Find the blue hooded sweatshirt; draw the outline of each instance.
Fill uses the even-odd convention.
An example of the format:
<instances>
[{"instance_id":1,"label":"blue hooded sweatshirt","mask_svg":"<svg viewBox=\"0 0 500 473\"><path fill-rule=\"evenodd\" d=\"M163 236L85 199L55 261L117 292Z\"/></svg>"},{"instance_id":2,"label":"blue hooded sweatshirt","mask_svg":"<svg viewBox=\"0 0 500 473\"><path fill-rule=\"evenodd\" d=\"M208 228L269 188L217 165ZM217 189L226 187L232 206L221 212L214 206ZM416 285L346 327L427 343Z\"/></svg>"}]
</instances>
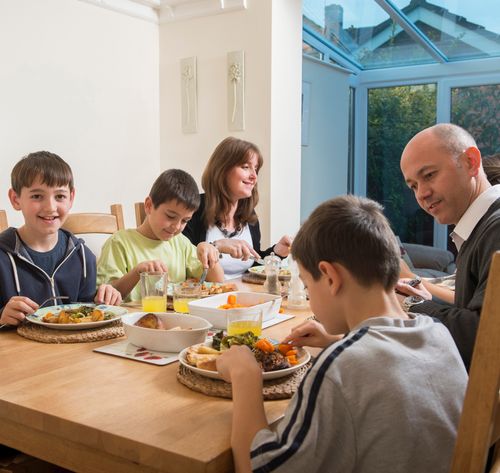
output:
<instances>
[{"instance_id":1,"label":"blue hooded sweatshirt","mask_svg":"<svg viewBox=\"0 0 500 473\"><path fill-rule=\"evenodd\" d=\"M96 259L93 253L84 245L84 241L76 237L69 232L62 230L68 237L68 243L65 256L50 275L34 264L15 228L10 227L0 234L0 312L12 296L25 296L40 304L49 297L58 296L69 296L68 302L92 302L96 292Z\"/></svg>"}]
</instances>

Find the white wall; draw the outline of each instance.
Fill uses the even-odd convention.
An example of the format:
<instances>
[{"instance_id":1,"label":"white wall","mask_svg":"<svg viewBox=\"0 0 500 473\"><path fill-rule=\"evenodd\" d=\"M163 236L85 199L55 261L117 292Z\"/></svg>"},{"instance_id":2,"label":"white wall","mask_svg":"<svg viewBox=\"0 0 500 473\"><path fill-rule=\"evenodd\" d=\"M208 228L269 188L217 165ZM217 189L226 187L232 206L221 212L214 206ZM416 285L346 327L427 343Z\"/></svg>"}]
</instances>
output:
<instances>
[{"instance_id":1,"label":"white wall","mask_svg":"<svg viewBox=\"0 0 500 473\"><path fill-rule=\"evenodd\" d=\"M74 211L109 211L109 204L123 203L127 227L134 225L133 203L144 198L160 169L159 156L159 140L158 25L117 13L75 0L0 0L0 157L2 168L0 176L0 207L8 210L9 223L18 226L23 220L11 207L6 194L10 185L10 171L19 158L30 152L43 149L57 153L70 164L74 172L77 190Z\"/></svg>"},{"instance_id":2,"label":"white wall","mask_svg":"<svg viewBox=\"0 0 500 473\"><path fill-rule=\"evenodd\" d=\"M349 92L348 73L340 69L304 56L303 63L303 80L311 84L310 89L309 138L307 146L302 146L301 203L301 221L305 220L314 208L324 200L347 193L348 165L348 136Z\"/></svg>"},{"instance_id":3,"label":"white wall","mask_svg":"<svg viewBox=\"0 0 500 473\"><path fill-rule=\"evenodd\" d=\"M248 0L246 10L179 22L162 24L160 28L160 52L161 168L180 167L191 173L200 185L203 169L215 146L224 138L230 135L257 143L263 153L265 162L259 177L259 189L261 200L257 210L261 224L263 245L276 240L284 233L295 233L299 223L300 193L300 90L301 68L301 0ZM246 130L239 132L229 132L227 126L227 80L226 73L227 51L245 50L245 80ZM180 71L179 59L197 55L198 105L198 133L184 135L181 130Z\"/></svg>"}]
</instances>

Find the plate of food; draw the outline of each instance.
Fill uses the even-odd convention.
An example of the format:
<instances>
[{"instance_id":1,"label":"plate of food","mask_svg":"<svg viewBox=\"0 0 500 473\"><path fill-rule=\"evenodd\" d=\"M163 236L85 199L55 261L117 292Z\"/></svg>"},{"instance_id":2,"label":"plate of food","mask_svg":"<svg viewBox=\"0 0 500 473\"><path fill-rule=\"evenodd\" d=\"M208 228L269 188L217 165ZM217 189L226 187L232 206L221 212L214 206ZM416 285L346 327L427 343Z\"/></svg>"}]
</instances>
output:
<instances>
[{"instance_id":1,"label":"plate of food","mask_svg":"<svg viewBox=\"0 0 500 473\"><path fill-rule=\"evenodd\" d=\"M256 337L250 332L234 336L219 336L223 332L218 332L211 341L191 346L181 351L179 355L179 360L182 365L196 373L214 379L221 379L220 375L216 370L216 359L233 344L240 345L244 344L250 347L263 370L263 379L268 380L288 376L309 362L311 358L309 352L302 348L294 347L290 345L274 344L269 339ZM221 342L217 340L218 336Z\"/></svg>"},{"instance_id":2,"label":"plate of food","mask_svg":"<svg viewBox=\"0 0 500 473\"><path fill-rule=\"evenodd\" d=\"M264 278L266 277L265 270L265 266L254 266L250 268L247 270L251 273L261 277ZM279 271L278 276L280 280L290 280L291 276L291 273L289 269L285 267L286 268L281 268Z\"/></svg>"},{"instance_id":3,"label":"plate of food","mask_svg":"<svg viewBox=\"0 0 500 473\"><path fill-rule=\"evenodd\" d=\"M228 283L204 282L201 287L201 297L206 297L218 294L234 291L236 290L236 285ZM173 283L169 283L167 295L170 297L173 297ZM191 282L198 282L198 279L188 279L185 283L187 286Z\"/></svg>"},{"instance_id":4,"label":"plate of food","mask_svg":"<svg viewBox=\"0 0 500 473\"><path fill-rule=\"evenodd\" d=\"M121 307L105 305L103 304L98 305L90 303L74 303L40 308L35 313L25 317L29 322L54 329L63 330L79 330L97 327L105 325L117 320L123 315L127 313L126 309Z\"/></svg>"}]
</instances>

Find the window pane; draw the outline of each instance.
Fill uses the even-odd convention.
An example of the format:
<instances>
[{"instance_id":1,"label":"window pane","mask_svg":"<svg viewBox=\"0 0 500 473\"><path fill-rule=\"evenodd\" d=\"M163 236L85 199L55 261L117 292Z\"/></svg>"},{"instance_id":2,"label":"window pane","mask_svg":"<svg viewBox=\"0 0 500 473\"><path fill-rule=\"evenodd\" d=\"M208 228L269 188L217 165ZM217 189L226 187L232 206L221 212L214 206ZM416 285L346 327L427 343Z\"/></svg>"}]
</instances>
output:
<instances>
[{"instance_id":1,"label":"window pane","mask_svg":"<svg viewBox=\"0 0 500 473\"><path fill-rule=\"evenodd\" d=\"M500 136L498 131L500 128L500 84L452 88L451 93L451 121L467 130L475 139L481 152L484 156L500 152Z\"/></svg>"},{"instance_id":2,"label":"window pane","mask_svg":"<svg viewBox=\"0 0 500 473\"><path fill-rule=\"evenodd\" d=\"M323 59L323 53L322 53L310 45L303 41L302 46L302 53L309 56L313 57L317 59Z\"/></svg>"},{"instance_id":3,"label":"window pane","mask_svg":"<svg viewBox=\"0 0 500 473\"><path fill-rule=\"evenodd\" d=\"M367 69L436 62L434 58L420 45L411 38L398 24L394 23L387 13L373 1L359 0L303 0L303 23L313 30L334 48L351 57Z\"/></svg>"},{"instance_id":4,"label":"window pane","mask_svg":"<svg viewBox=\"0 0 500 473\"><path fill-rule=\"evenodd\" d=\"M405 242L433 245L433 219L419 207L413 194L405 184L399 165L401 154L409 139L424 128L436 123L436 84L431 84L370 89L368 93L368 145L367 168L367 196L382 204L396 234Z\"/></svg>"},{"instance_id":5,"label":"window pane","mask_svg":"<svg viewBox=\"0 0 500 473\"><path fill-rule=\"evenodd\" d=\"M464 0L434 0L430 2L423 1L398 0L394 2L410 20L451 60L459 60L500 55L500 10L498 6L498 0L482 0L478 1Z\"/></svg>"}]
</instances>

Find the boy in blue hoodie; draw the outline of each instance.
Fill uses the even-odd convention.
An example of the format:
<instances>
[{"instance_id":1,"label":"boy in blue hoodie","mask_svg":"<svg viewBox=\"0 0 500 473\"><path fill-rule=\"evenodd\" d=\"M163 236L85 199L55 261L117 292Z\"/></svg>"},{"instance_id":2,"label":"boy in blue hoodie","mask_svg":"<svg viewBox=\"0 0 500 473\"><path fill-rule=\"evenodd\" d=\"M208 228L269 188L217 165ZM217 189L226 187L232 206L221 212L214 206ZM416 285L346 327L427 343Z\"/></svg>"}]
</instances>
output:
<instances>
[{"instance_id":1,"label":"boy in blue hoodie","mask_svg":"<svg viewBox=\"0 0 500 473\"><path fill-rule=\"evenodd\" d=\"M121 297L118 291L109 285L102 285L96 290L96 260L94 255L84 244L83 240L77 238L69 232L61 228L73 204L74 196L73 176L70 166L56 154L45 151L28 154L16 164L11 173L11 188L9 192L9 198L14 209L22 212L26 223L17 229L11 227L0 234L0 324L17 325L24 320L25 316L36 311L41 303L51 297L64 296L69 297L68 302L96 302L115 305L121 304Z\"/></svg>"}]
</instances>

